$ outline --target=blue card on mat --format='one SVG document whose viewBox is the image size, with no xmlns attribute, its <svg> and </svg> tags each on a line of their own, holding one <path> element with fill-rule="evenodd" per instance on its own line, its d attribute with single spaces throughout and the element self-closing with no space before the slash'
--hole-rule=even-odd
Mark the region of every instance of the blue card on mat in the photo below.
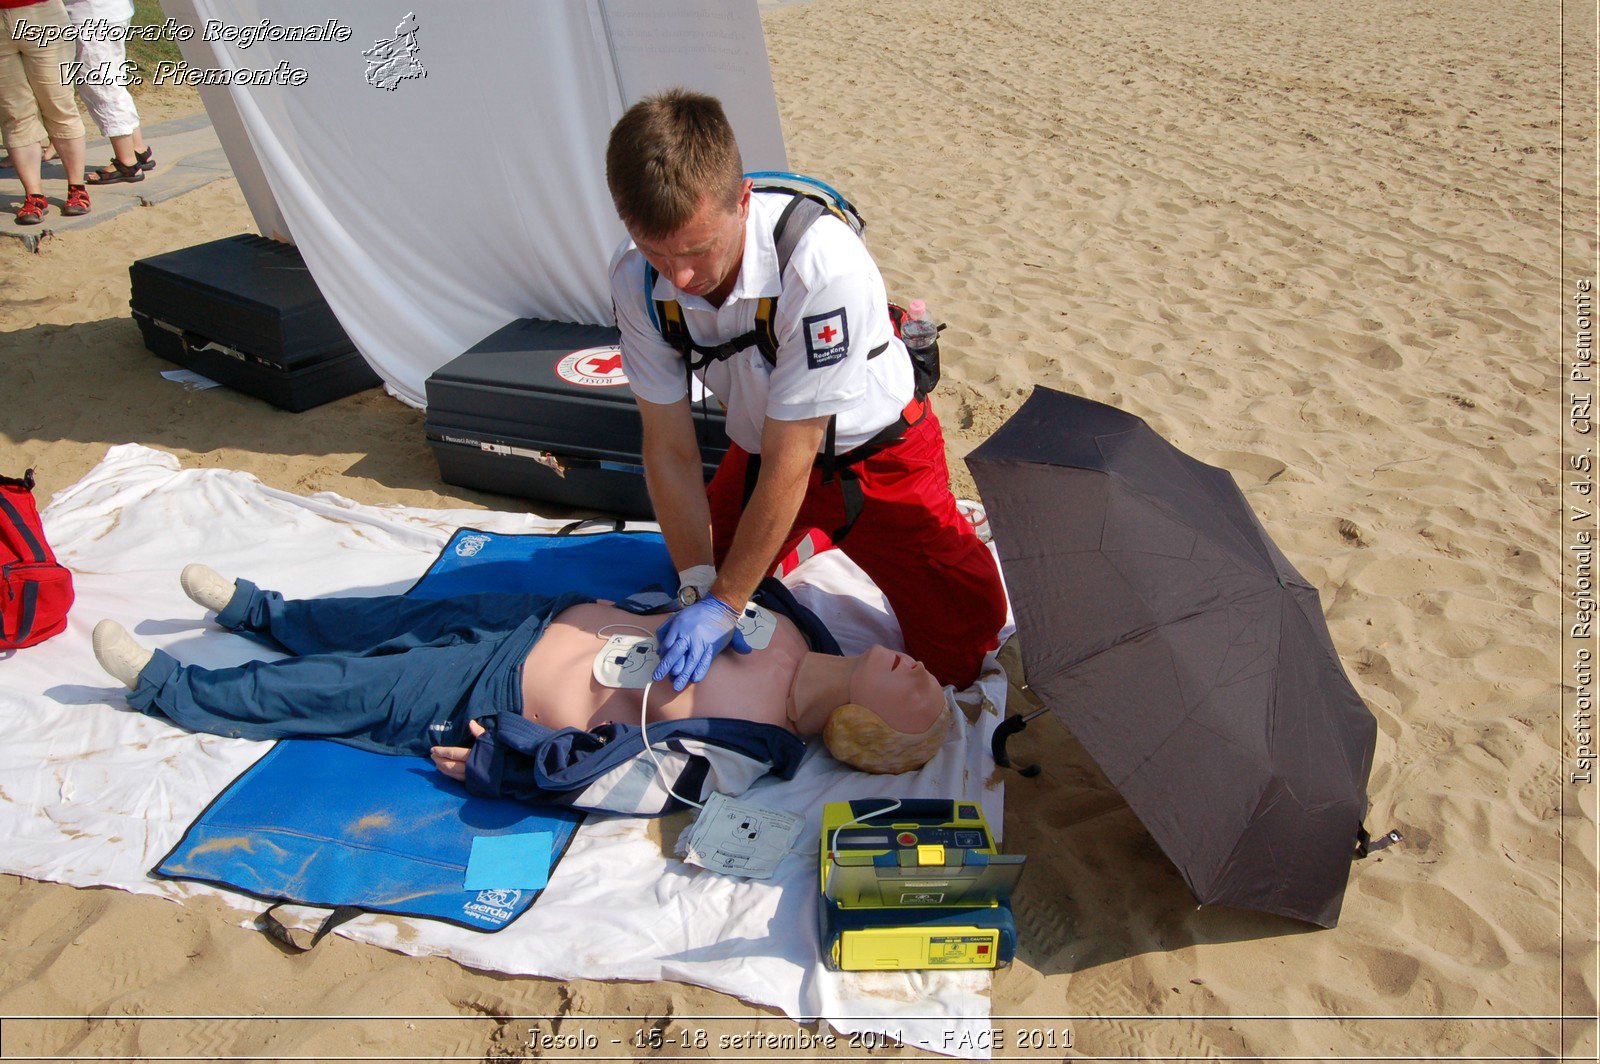
<svg viewBox="0 0 1600 1064">
<path fill-rule="evenodd" d="M 464 890 L 521 890 L 542 889 L 548 883 L 553 837 L 547 832 L 474 837 L 465 873 Z"/>
</svg>

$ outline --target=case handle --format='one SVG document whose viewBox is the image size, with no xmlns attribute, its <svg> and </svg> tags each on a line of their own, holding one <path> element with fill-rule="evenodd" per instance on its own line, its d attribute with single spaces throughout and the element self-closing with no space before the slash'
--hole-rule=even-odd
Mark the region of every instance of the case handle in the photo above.
<svg viewBox="0 0 1600 1064">
<path fill-rule="evenodd" d="M 611 525 L 610 532 L 620 532 L 624 530 L 625 522 L 621 519 L 588 518 L 571 522 L 557 531 L 554 535 L 561 536 L 568 536 L 587 525 L 593 524 L 604 525 Z"/>
</svg>

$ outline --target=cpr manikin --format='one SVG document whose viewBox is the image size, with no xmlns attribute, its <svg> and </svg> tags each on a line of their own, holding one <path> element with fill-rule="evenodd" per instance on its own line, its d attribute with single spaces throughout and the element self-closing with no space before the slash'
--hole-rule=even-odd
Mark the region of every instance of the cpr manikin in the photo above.
<svg viewBox="0 0 1600 1064">
<path fill-rule="evenodd" d="M 806 739 L 820 734 L 834 757 L 866 772 L 897 773 L 920 767 L 933 757 L 944 740 L 950 719 L 942 688 L 919 662 L 880 646 L 846 659 L 809 651 L 792 621 L 751 604 L 739 622 L 752 653 L 720 656 L 704 680 L 677 693 L 667 684 L 653 685 L 646 719 L 651 722 L 701 716 L 732 717 L 781 726 Z M 546 726 L 591 728 L 610 720 L 638 720 L 641 695 L 658 663 L 653 633 L 667 618 L 628 615 L 610 603 L 598 602 L 570 607 L 558 614 L 525 659 L 522 670 L 523 716 Z M 467 754 L 466 748 L 443 748 L 433 756 L 440 769 L 453 776 Z"/>
<path fill-rule="evenodd" d="M 117 623 L 105 620 L 95 629 L 95 654 L 107 671 L 130 687 L 129 703 L 146 712 L 158 711 L 189 729 L 247 738 L 324 737 L 386 752 L 427 754 L 444 774 L 461 781 L 485 712 L 513 712 L 545 728 L 592 730 L 612 723 L 639 724 L 642 689 L 653 668 L 653 635 L 668 615 L 644 615 L 580 596 L 482 595 L 432 602 L 401 596 L 291 600 L 194 564 L 184 571 L 183 589 L 231 629 L 262 636 L 295 656 L 216 670 L 181 665 L 164 652 L 143 648 Z M 880 646 L 850 657 L 812 651 L 794 620 L 753 604 L 740 621 L 752 653 L 719 655 L 705 679 L 680 692 L 663 683 L 652 687 L 645 719 L 652 723 L 704 718 L 768 724 L 804 739 L 821 734 L 834 757 L 863 771 L 895 773 L 922 766 L 939 750 L 952 718 L 942 686 L 918 661 Z"/>
</svg>

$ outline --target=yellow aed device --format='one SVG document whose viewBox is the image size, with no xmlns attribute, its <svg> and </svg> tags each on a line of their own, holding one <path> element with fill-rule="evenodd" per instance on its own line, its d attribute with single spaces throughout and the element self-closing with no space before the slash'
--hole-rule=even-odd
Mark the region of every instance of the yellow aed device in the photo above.
<svg viewBox="0 0 1600 1064">
<path fill-rule="evenodd" d="M 1016 935 L 1010 900 L 1025 863 L 1021 855 L 1000 855 L 979 804 L 960 800 L 879 798 L 829 803 L 824 808 L 820 861 L 821 887 L 819 926 L 824 963 L 832 970 L 992 969 L 1009 964 L 1015 954 Z"/>
</svg>

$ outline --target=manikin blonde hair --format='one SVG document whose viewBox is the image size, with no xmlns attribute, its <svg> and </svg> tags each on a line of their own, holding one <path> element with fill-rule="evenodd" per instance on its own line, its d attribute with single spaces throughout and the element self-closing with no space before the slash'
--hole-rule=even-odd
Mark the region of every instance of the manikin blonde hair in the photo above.
<svg viewBox="0 0 1600 1064">
<path fill-rule="evenodd" d="M 835 759 L 862 771 L 879 774 L 897 774 L 921 767 L 931 760 L 943 744 L 953 716 L 947 703 L 927 730 L 919 734 L 908 734 L 893 729 L 877 714 L 859 704 L 847 703 L 836 708 L 829 716 L 823 730 L 824 743 Z"/>
</svg>

